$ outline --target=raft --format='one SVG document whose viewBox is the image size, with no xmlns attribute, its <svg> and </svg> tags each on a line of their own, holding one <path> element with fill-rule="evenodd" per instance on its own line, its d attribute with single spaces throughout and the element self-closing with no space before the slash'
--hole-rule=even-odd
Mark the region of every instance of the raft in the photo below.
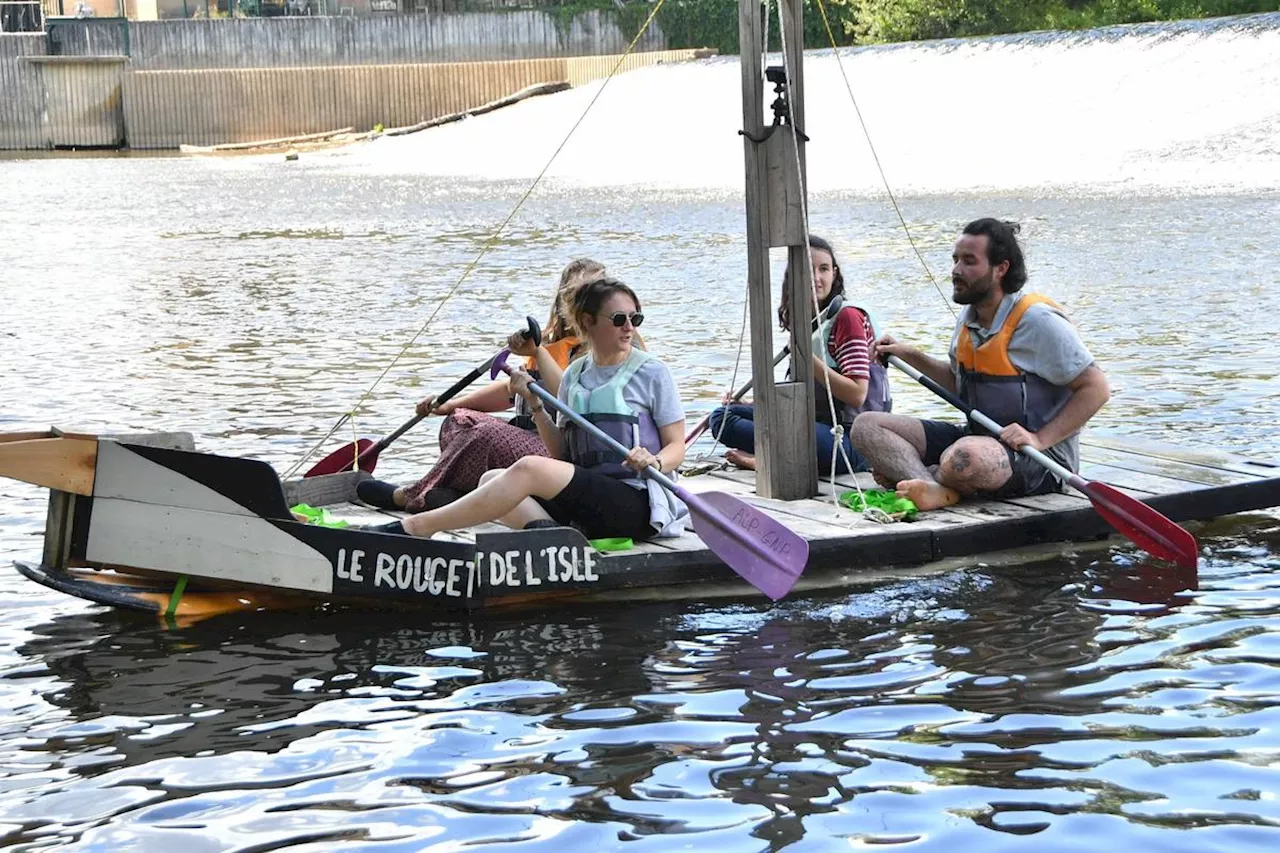
<svg viewBox="0 0 1280 853">
<path fill-rule="evenodd" d="M 759 595 L 691 534 L 600 552 L 571 527 L 514 531 L 492 524 L 424 539 L 358 529 L 402 515 L 367 507 L 355 497 L 356 484 L 369 474 L 355 472 L 283 482 L 271 466 L 260 460 L 197 451 L 190 433 L 103 436 L 54 431 L 0 434 L 0 475 L 50 488 L 49 507 L 42 558 L 16 563 L 22 575 L 51 589 L 116 608 L 194 619 L 225 612 L 335 606 L 460 612 L 651 598 Z M 732 470 L 683 478 L 690 491 L 725 491 L 768 511 L 810 542 L 810 561 L 796 590 L 840 587 L 891 569 L 904 569 L 964 558 L 985 560 L 1044 543 L 1105 543 L 1111 531 L 1084 497 L 1064 493 L 996 501 L 967 501 L 955 507 L 921 513 L 912 522 L 876 523 L 824 496 L 787 502 L 759 498 L 751 472 Z M 1113 439 L 1084 438 L 1082 475 L 1121 488 L 1179 523 L 1280 506 L 1280 463 L 1212 451 L 1186 451 Z M 329 517 L 353 526 L 319 526 L 298 521 L 289 508 L 301 503 L 324 508 Z M 868 474 L 837 477 L 835 491 L 875 487 Z"/>
</svg>

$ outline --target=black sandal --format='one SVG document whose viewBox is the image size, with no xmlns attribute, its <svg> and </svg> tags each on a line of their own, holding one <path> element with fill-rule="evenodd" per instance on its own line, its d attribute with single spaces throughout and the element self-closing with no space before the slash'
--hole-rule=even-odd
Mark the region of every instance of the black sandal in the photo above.
<svg viewBox="0 0 1280 853">
<path fill-rule="evenodd" d="M 357 529 L 369 532 L 374 532 L 406 536 L 413 535 L 406 531 L 400 520 L 395 520 L 386 524 L 363 526 Z"/>
</svg>

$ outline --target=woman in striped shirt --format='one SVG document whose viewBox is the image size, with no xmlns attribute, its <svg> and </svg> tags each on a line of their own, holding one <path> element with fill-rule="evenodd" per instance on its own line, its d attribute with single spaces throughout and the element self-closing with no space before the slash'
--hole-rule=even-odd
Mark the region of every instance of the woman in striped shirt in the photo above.
<svg viewBox="0 0 1280 853">
<path fill-rule="evenodd" d="M 870 470 L 869 464 L 849 443 L 848 431 L 856 415 L 864 411 L 890 411 L 892 404 L 886 368 L 869 360 L 870 348 L 877 334 L 868 311 L 845 301 L 845 283 L 830 243 L 812 234 L 809 240 L 815 294 L 820 308 L 813 349 L 815 439 L 820 472 L 829 473 L 836 439 L 834 424 L 839 423 L 844 429 L 841 439 L 842 453 L 836 453 L 836 473 Z M 709 431 L 730 449 L 725 458 L 739 467 L 754 469 L 754 406 L 740 403 L 723 406 L 711 414 Z M 793 275 L 789 267 L 784 277 L 778 316 L 783 330 L 790 330 L 789 303 Z"/>
</svg>

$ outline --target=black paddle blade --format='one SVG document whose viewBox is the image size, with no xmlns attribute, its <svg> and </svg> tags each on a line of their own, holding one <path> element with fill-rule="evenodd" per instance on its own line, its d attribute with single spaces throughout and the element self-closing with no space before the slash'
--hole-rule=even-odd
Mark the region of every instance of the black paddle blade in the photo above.
<svg viewBox="0 0 1280 853">
<path fill-rule="evenodd" d="M 1192 534 L 1146 504 L 1104 483 L 1088 482 L 1083 489 L 1097 512 L 1117 530 L 1152 555 L 1188 569 L 1197 568 L 1199 552 L 1197 542 Z"/>
</svg>

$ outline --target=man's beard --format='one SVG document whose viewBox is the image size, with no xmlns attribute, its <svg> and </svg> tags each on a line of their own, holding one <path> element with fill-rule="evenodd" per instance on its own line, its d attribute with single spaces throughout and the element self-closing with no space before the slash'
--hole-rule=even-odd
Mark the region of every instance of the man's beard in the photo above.
<svg viewBox="0 0 1280 853">
<path fill-rule="evenodd" d="M 981 301 L 989 295 L 995 287 L 993 274 L 990 270 L 986 275 L 970 283 L 953 276 L 953 300 L 956 304 L 965 305 L 973 304 Z M 966 286 L 962 292 L 955 289 L 957 281 Z"/>
</svg>

